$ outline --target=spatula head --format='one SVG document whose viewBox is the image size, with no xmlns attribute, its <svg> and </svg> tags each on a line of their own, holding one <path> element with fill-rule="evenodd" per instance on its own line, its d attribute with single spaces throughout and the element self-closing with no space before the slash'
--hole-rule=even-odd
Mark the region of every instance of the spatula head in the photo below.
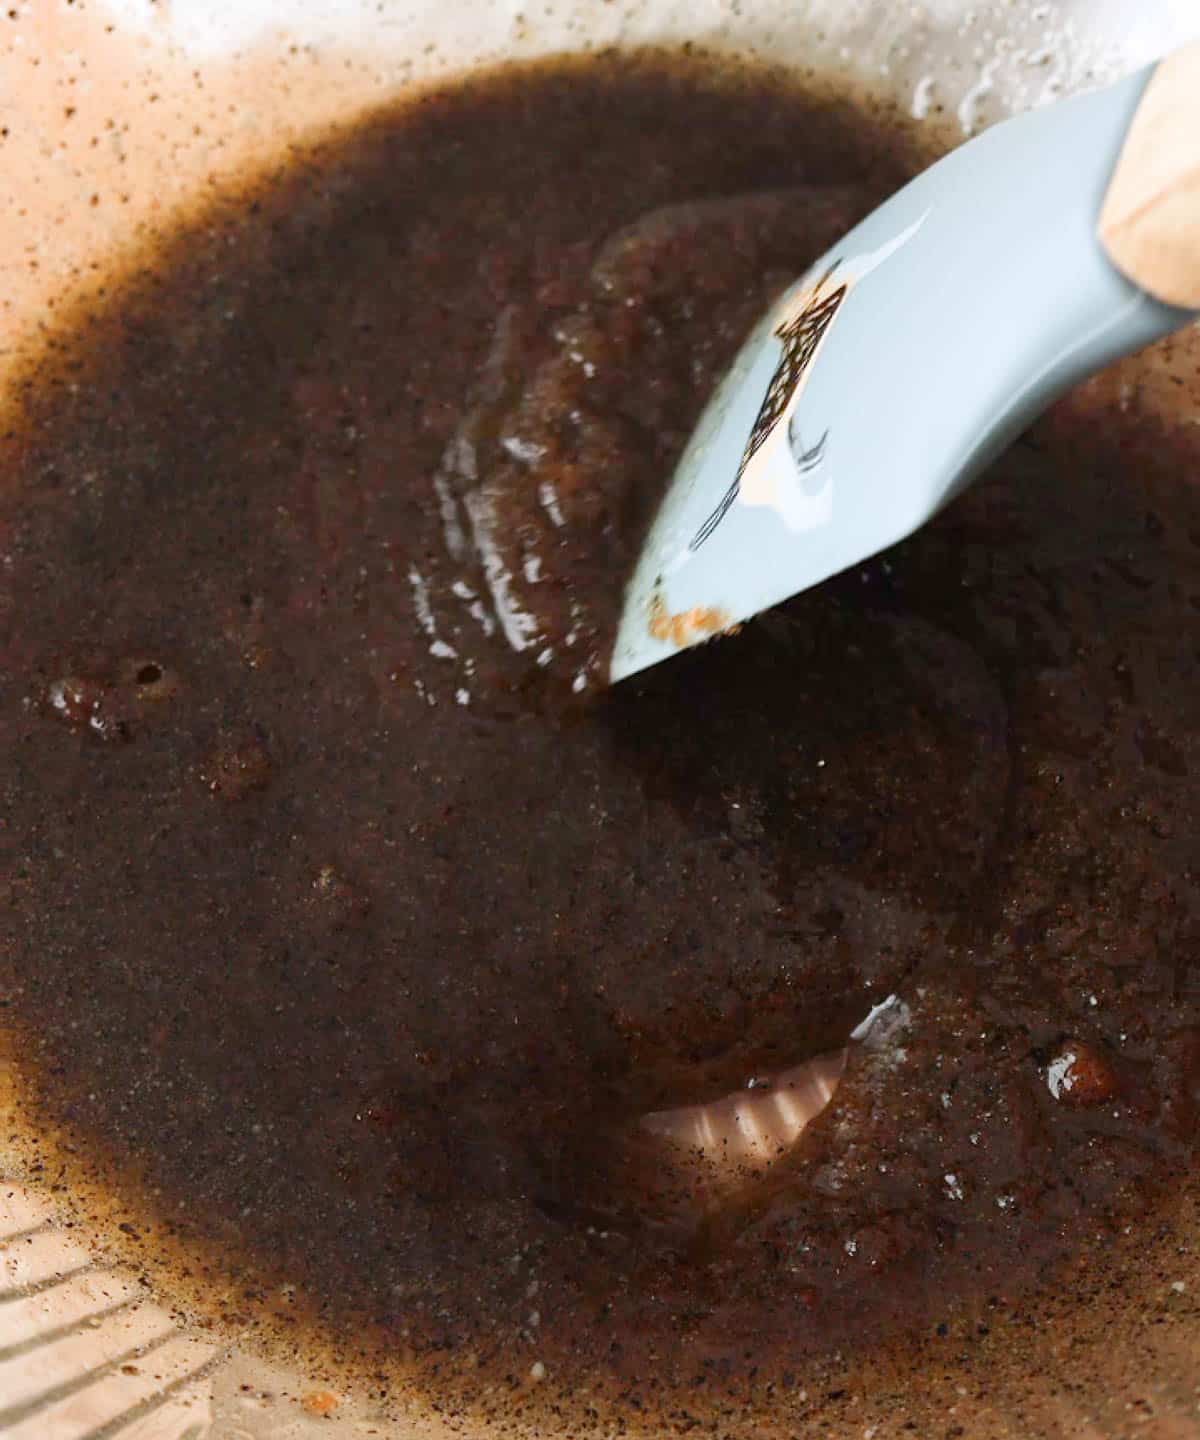
<svg viewBox="0 0 1200 1440">
<path fill-rule="evenodd" d="M 1189 314 L 1153 301 L 1112 268 L 1095 235 L 1104 190 L 1150 72 L 1142 71 L 1114 87 L 1010 120 L 951 153 L 870 215 L 793 285 L 755 330 L 701 420 L 656 516 L 626 594 L 610 672 L 614 682 L 716 635 L 904 538 L 931 517 L 1052 400 L 1085 375 L 1187 322 Z"/>
</svg>

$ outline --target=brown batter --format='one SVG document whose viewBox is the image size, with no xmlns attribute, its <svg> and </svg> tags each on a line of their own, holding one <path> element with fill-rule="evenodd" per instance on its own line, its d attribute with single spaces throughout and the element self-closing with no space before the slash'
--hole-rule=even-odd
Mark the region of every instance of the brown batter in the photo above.
<svg viewBox="0 0 1200 1440">
<path fill-rule="evenodd" d="M 0 519 L 7 568 L 0 595 L 3 987 L 43 1106 L 82 1139 L 79 1163 L 111 1176 L 152 1236 L 203 1241 L 215 1268 L 238 1276 L 245 1322 L 286 1279 L 324 1327 L 373 1337 L 383 1373 L 435 1386 L 443 1402 L 502 1412 L 532 1374 L 547 1395 L 707 1422 L 746 1375 L 789 1395 L 804 1356 L 937 1328 L 976 1304 L 1009 1305 L 1081 1239 L 1130 1226 L 1191 1160 L 1196 1126 L 1200 686 L 1194 678 L 1200 512 L 1181 445 L 1105 427 L 1103 442 L 1063 411 L 1015 448 L 990 478 L 906 546 L 586 706 L 572 698 L 601 674 L 622 573 L 708 391 L 771 296 L 893 184 L 907 163 L 879 133 L 765 75 L 735 78 L 695 65 L 602 61 L 480 79 L 378 123 L 207 236 L 200 228 L 89 337 L 7 445 Z M 717 1200 L 663 1186 L 640 1116 L 712 1097 L 840 1046 L 870 1006 L 895 991 L 900 1001 L 853 1055 L 835 1102 L 768 1176 Z"/>
</svg>

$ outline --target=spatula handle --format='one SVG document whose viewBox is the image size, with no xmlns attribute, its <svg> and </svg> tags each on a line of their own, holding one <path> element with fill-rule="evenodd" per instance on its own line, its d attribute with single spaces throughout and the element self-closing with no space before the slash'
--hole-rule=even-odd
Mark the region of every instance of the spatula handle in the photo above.
<svg viewBox="0 0 1200 1440">
<path fill-rule="evenodd" d="M 1099 225 L 1099 237 L 1112 263 L 1138 286 L 1160 300 L 1183 308 L 1200 309 L 1200 42 L 1185 47 L 1161 62 L 1151 77 L 1127 135 L 1103 205 Z"/>
</svg>

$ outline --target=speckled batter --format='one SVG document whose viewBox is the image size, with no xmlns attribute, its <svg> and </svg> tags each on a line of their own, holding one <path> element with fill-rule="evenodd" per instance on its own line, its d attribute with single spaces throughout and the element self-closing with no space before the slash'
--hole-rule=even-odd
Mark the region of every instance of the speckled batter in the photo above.
<svg viewBox="0 0 1200 1440">
<path fill-rule="evenodd" d="M 440 94 L 352 139 L 317 172 L 286 178 L 220 232 L 192 234 L 166 271 L 131 292 L 6 443 L 2 486 L 0 980 L 41 1105 L 75 1133 L 79 1166 L 108 1177 L 149 1244 L 193 1244 L 226 1276 L 225 1315 L 252 1324 L 286 1281 L 308 1323 L 358 1336 L 385 1375 L 432 1389 L 444 1404 L 504 1415 L 529 1397 L 708 1424 L 734 1383 L 762 1385 L 797 1417 L 803 1358 L 935 1329 L 956 1308 L 1013 1302 L 1089 1233 L 1133 1225 L 1191 1159 L 1195 1130 L 1200 688 L 1194 677 L 1200 514 L 1182 441 L 1054 418 L 1021 443 L 976 490 L 910 543 L 712 645 L 585 704 L 572 695 L 602 664 L 622 574 L 707 392 L 770 297 L 868 208 L 906 166 L 882 137 L 765 76 L 729 78 L 695 65 L 624 61 L 520 72 Z M 667 1183 L 645 1114 L 707 1100 L 841 1046 L 867 1009 L 895 992 L 899 1002 L 852 1052 L 835 1101 L 769 1173 L 717 1194 Z"/>
</svg>

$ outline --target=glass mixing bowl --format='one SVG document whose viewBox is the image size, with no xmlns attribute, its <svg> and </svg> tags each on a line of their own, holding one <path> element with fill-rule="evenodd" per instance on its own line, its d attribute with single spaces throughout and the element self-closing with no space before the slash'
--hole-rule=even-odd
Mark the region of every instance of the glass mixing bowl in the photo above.
<svg viewBox="0 0 1200 1440">
<path fill-rule="evenodd" d="M 607 47 L 692 41 L 716 51 L 786 63 L 821 85 L 891 103 L 896 125 L 922 130 L 929 148 L 946 147 L 1003 116 L 1107 81 L 1190 37 L 1197 21 L 1191 0 L 840 0 L 618 0 L 558 0 L 536 9 L 519 0 L 113 0 L 14 0 L 0 28 L 0 186 L 7 220 L 0 237 L 0 361 L 5 393 L 51 332 L 55 315 L 101 287 L 198 205 L 279 161 L 286 152 L 436 79 L 501 59 Z M 236 1334 L 189 1330 L 112 1254 L 103 1197 L 51 1186 L 20 1123 L 23 1098 L 10 1065 L 0 1071 L 0 1177 L 0 1431 L 13 1440 L 156 1439 L 451 1434 L 434 1413 L 383 1417 L 366 1391 L 322 1374 L 319 1357 L 301 1354 L 284 1370 L 244 1351 Z M 1200 1230 L 1192 1194 L 1182 1193 L 1144 1256 L 1139 1281 L 1116 1293 L 1091 1288 L 1085 1307 L 1063 1295 L 1059 1323 L 962 1374 L 949 1363 L 902 1375 L 867 1372 L 827 1433 L 882 1437 L 903 1432 L 916 1391 L 948 1435 L 1172 1436 L 1196 1434 L 1200 1391 Z M 1111 384 L 1179 424 L 1196 422 L 1196 337 L 1192 334 L 1124 366 Z M 11 1040 L 0 1021 L 0 1061 Z"/>
</svg>

